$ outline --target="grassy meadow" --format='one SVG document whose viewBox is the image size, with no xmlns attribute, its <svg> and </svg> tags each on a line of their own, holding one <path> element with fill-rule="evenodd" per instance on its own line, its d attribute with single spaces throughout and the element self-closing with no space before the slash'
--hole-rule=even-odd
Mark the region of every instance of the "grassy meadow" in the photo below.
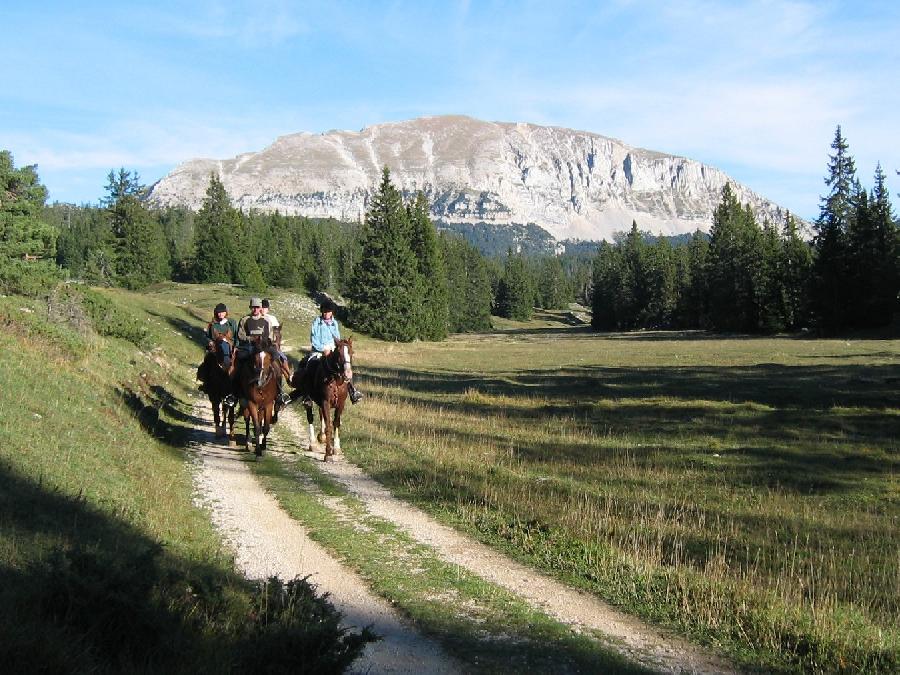
<svg viewBox="0 0 900 675">
<path fill-rule="evenodd" d="M 742 664 L 768 671 L 895 672 L 900 666 L 900 522 L 900 457 L 900 341 L 733 337 L 667 333 L 597 334 L 569 324 L 570 315 L 549 313 L 527 324 L 503 323 L 493 335 L 458 335 L 441 344 L 389 344 L 357 338 L 355 372 L 368 399 L 348 412 L 343 430 L 345 454 L 394 490 L 440 517 L 575 585 L 592 591 L 625 609 L 723 649 Z"/>
<path fill-rule="evenodd" d="M 186 445 L 202 422 L 192 410 L 193 372 L 201 350 L 195 338 L 200 332 L 199 310 L 181 297 L 182 288 L 168 284 L 151 294 L 64 288 L 48 300 L 0 296 L 0 318 L 7 334 L 0 347 L 0 605 L 0 658 L 5 672 L 182 673 L 259 672 L 267 667 L 298 672 L 341 672 L 356 656 L 368 637 L 346 633 L 338 627 L 339 616 L 304 580 L 251 584 L 240 577 L 205 511 L 196 506 Z M 217 289 L 199 289 L 198 308 L 208 305 Z"/>
<path fill-rule="evenodd" d="M 342 433 L 344 453 L 397 493 L 498 548 L 625 609 L 718 648 L 751 670 L 774 672 L 896 672 L 900 667 L 900 487 L 897 440 L 900 436 L 900 341 L 733 337 L 688 333 L 593 334 L 567 313 L 546 313 L 525 324 L 498 321 L 492 334 L 454 336 L 442 343 L 396 344 L 354 335 L 356 375 L 367 399 L 347 410 Z M 0 602 L 9 609 L 0 620 L 0 656 L 11 669 L 56 672 L 220 672 L 236 668 L 252 671 L 261 653 L 290 665 L 298 653 L 328 654 L 318 671 L 337 671 L 355 656 L 363 641 L 336 631 L 336 619 L 307 586 L 254 588 L 234 574 L 230 557 L 194 497 L 186 445 L 201 422 L 193 415 L 200 333 L 215 303 L 223 300 L 239 316 L 247 305 L 246 293 L 230 287 L 165 284 L 142 293 L 77 289 L 40 301 L 0 297 L 0 315 L 7 330 L 0 357 Z M 473 578 L 463 594 L 501 626 L 525 626 L 536 636 L 551 636 L 578 663 L 596 663 L 593 648 L 581 642 L 565 646 L 563 635 Z M 305 346 L 315 306 L 307 297 L 272 295 L 289 347 Z M 257 465 L 271 489 L 321 521 L 321 506 L 297 492 L 271 462 Z M 431 620 L 434 632 L 461 632 L 450 616 Z M 437 577 L 453 574 L 438 561 L 421 558 Z M 374 536 L 390 527 L 373 521 Z"/>
</svg>

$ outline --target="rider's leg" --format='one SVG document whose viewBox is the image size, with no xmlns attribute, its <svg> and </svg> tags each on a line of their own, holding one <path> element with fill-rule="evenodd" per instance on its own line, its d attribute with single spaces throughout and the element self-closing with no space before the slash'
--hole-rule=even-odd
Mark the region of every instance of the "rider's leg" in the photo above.
<svg viewBox="0 0 900 675">
<path fill-rule="evenodd" d="M 231 363 L 231 344 L 226 340 L 221 341 L 221 347 L 223 354 L 223 366 L 225 370 L 229 370 Z"/>
<path fill-rule="evenodd" d="M 364 394 L 356 389 L 353 381 L 348 382 L 348 391 L 350 400 L 354 404 L 359 402 L 364 396 Z"/>
</svg>

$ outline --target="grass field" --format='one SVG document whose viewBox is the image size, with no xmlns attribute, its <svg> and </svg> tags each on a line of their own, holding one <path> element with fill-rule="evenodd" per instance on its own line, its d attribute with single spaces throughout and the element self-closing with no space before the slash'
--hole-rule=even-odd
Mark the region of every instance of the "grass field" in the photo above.
<svg viewBox="0 0 900 675">
<path fill-rule="evenodd" d="M 7 335 L 0 346 L 0 606 L 0 658 L 5 672 L 189 673 L 259 672 L 263 665 L 295 671 L 339 672 L 359 654 L 363 641 L 338 629 L 339 615 L 305 583 L 253 585 L 234 573 L 232 560 L 203 510 L 193 505 L 193 488 L 185 446 L 199 420 L 192 413 L 188 391 L 196 386 L 190 373 L 201 351 L 193 337 L 201 330 L 192 307 L 174 299 L 178 287 L 167 286 L 156 295 L 80 289 L 44 300 L 0 296 L 0 319 Z"/>
<path fill-rule="evenodd" d="M 900 433 L 900 341 L 719 337 L 696 333 L 593 334 L 564 314 L 547 313 L 526 324 L 499 322 L 495 334 L 454 336 L 443 343 L 389 344 L 355 335 L 356 373 L 367 400 L 349 409 L 342 432 L 344 452 L 385 484 L 438 516 L 509 553 L 633 612 L 722 649 L 740 662 L 761 671 L 896 672 L 900 667 L 900 522 L 897 438 Z M 209 670 L 250 658 L 268 638 L 279 653 L 297 652 L 279 633 L 298 616 L 253 626 L 261 597 L 235 577 L 205 514 L 193 506 L 183 446 L 197 420 L 191 415 L 188 373 L 199 360 L 198 336 L 214 304 L 223 299 L 239 316 L 248 298 L 231 287 L 165 285 L 141 295 L 105 290 L 76 311 L 63 297 L 48 305 L 0 297 L 0 315 L 9 333 L 0 350 L 0 600 L 13 609 L 1 622 L 4 663 L 33 665 L 37 653 L 46 669 L 120 670 L 169 668 L 185 652 Z M 314 307 L 310 300 L 287 294 L 272 296 L 290 346 L 305 344 Z M 134 638 L 123 642 L 104 638 L 103 627 L 123 625 Z M 103 322 L 84 313 L 101 316 L 108 304 L 115 319 Z M 303 607 L 319 611 L 311 596 Z"/>
<path fill-rule="evenodd" d="M 496 334 L 453 337 L 445 343 L 401 345 L 358 339 L 356 373 L 370 398 L 348 414 L 344 432 L 346 454 L 383 482 L 442 518 L 572 583 L 588 589 L 631 611 L 720 647 L 745 664 L 768 670 L 892 672 L 898 669 L 900 581 L 900 484 L 897 440 L 900 436 L 900 342 L 879 340 L 815 340 L 788 338 L 723 338 L 694 333 L 594 334 L 565 324 L 563 315 L 546 314 L 526 325 L 504 324 Z"/>
</svg>

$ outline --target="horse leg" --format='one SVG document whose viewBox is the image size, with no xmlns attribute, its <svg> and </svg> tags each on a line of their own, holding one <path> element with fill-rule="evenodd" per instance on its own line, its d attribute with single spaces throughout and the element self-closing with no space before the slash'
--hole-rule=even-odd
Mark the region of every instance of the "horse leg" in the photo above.
<svg viewBox="0 0 900 675">
<path fill-rule="evenodd" d="M 305 407 L 307 419 L 308 427 L 309 450 L 312 450 L 313 444 L 315 440 L 314 414 L 311 407 Z"/>
<path fill-rule="evenodd" d="M 226 412 L 228 427 L 228 441 L 229 447 L 235 447 L 236 444 L 234 426 L 235 428 L 235 414 L 234 405 L 226 408 Z"/>
<path fill-rule="evenodd" d="M 250 405 L 248 401 L 248 405 L 244 408 L 245 432 L 245 451 L 250 452 Z"/>
<path fill-rule="evenodd" d="M 330 407 L 326 402 L 324 409 L 323 420 L 325 427 L 325 452 L 324 461 L 333 461 L 334 450 L 333 441 L 333 429 L 330 411 Z"/>
<path fill-rule="evenodd" d="M 214 419 L 215 437 L 220 438 L 220 401 L 216 399 L 210 398 L 210 402 L 212 407 Z"/>
<path fill-rule="evenodd" d="M 340 453 L 341 448 L 339 432 L 341 421 L 341 412 L 342 414 L 341 406 L 336 406 L 334 411 L 333 424 L 332 422 L 333 430 L 333 446 L 335 453 Z"/>
</svg>

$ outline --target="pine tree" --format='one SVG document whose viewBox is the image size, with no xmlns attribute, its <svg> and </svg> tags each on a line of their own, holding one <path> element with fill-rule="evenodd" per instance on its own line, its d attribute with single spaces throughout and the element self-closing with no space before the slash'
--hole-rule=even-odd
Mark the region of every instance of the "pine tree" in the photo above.
<svg viewBox="0 0 900 675">
<path fill-rule="evenodd" d="M 829 194 L 821 199 L 820 214 L 815 223 L 816 234 L 814 240 L 815 254 L 811 280 L 810 299 L 811 311 L 821 332 L 830 333 L 843 328 L 847 321 L 848 305 L 848 280 L 850 270 L 848 232 L 855 209 L 853 200 L 856 183 L 855 164 L 849 153 L 849 147 L 838 126 L 831 146 L 835 152 L 830 158 L 825 184 L 829 187 Z"/>
<path fill-rule="evenodd" d="M 705 328 L 708 324 L 709 310 L 708 306 L 709 294 L 707 283 L 708 275 L 709 237 L 698 229 L 692 237 L 685 253 L 679 277 L 678 305 L 676 311 L 676 325 L 685 328 Z"/>
<path fill-rule="evenodd" d="M 46 291 L 60 278 L 55 262 L 56 252 L 57 230 L 43 220 L 43 208 L 47 195 L 46 189 L 39 181 L 36 166 L 26 166 L 16 170 L 11 152 L 4 150 L 0 152 L 0 292 L 37 295 Z"/>
<path fill-rule="evenodd" d="M 621 295 L 623 271 L 622 253 L 619 246 L 603 241 L 599 248 L 593 264 L 592 295 L 591 305 L 592 309 L 592 327 L 596 330 L 608 331 L 617 329 L 621 327 L 618 299 Z"/>
<path fill-rule="evenodd" d="M 110 207 L 111 217 L 117 237 L 115 247 L 116 255 L 115 259 L 116 279 L 119 284 L 129 289 L 138 289 L 170 278 L 171 272 L 168 252 L 162 231 L 157 221 L 153 219 L 137 196 L 128 194 L 121 197 Z"/>
<path fill-rule="evenodd" d="M 896 238 L 892 210 L 887 192 L 884 174 L 879 163 L 876 169 L 875 184 L 871 198 L 865 190 L 860 189 L 855 198 L 855 214 L 849 223 L 847 240 L 850 263 L 848 276 L 849 288 L 849 304 L 848 319 L 850 324 L 857 327 L 868 328 L 886 325 L 891 322 L 897 293 L 897 271 L 894 262 L 892 241 Z"/>
<path fill-rule="evenodd" d="M 417 271 L 424 283 L 421 307 L 422 317 L 419 338 L 436 341 L 445 339 L 448 331 L 449 314 L 446 272 L 443 253 L 438 243 L 436 228 L 429 216 L 429 205 L 423 192 L 419 191 L 408 209 L 407 216 L 410 224 L 411 246 L 417 265 Z"/>
<path fill-rule="evenodd" d="M 645 247 L 642 264 L 643 285 L 646 290 L 646 303 L 638 315 L 638 326 L 645 328 L 669 328 L 673 322 L 678 301 L 678 271 L 676 263 L 676 256 L 669 241 L 661 237 L 651 246 Z"/>
<path fill-rule="evenodd" d="M 495 303 L 495 310 L 498 316 L 523 321 L 530 319 L 533 311 L 533 305 L 534 293 L 530 277 L 527 271 L 524 260 L 521 254 L 514 254 L 510 248 L 507 254 L 503 274 L 499 282 Z"/>
<path fill-rule="evenodd" d="M 536 275 L 538 280 L 537 289 L 538 306 L 547 309 L 562 309 L 566 307 L 571 296 L 571 292 L 566 277 L 562 262 L 558 256 L 551 255 L 542 259 Z"/>
<path fill-rule="evenodd" d="M 193 266 L 193 280 L 202 283 L 231 283 L 237 281 L 236 272 L 239 266 L 237 259 L 236 236 L 240 227 L 240 215 L 231 205 L 223 184 L 216 174 L 211 174 L 204 201 L 195 219 L 195 250 Z"/>
<path fill-rule="evenodd" d="M 730 186 L 727 182 L 722 191 L 722 200 L 714 213 L 714 221 L 710 233 L 710 241 L 706 267 L 709 319 L 711 326 L 719 330 L 736 331 L 759 331 L 758 277 L 756 271 L 761 261 L 761 232 L 750 209 L 741 206 Z"/>
<path fill-rule="evenodd" d="M 411 246 L 410 228 L 401 195 L 391 182 L 389 169 L 384 167 L 381 183 L 366 217 L 362 233 L 362 256 L 356 268 L 350 291 L 352 321 L 360 329 L 384 340 L 411 341 L 418 335 L 421 324 L 421 300 L 423 283 Z"/>
<path fill-rule="evenodd" d="M 786 327 L 795 330 L 804 326 L 808 315 L 808 292 L 812 261 L 812 252 L 810 247 L 799 235 L 796 220 L 788 212 L 782 235 L 781 285 L 784 293 L 784 315 Z"/>
</svg>

